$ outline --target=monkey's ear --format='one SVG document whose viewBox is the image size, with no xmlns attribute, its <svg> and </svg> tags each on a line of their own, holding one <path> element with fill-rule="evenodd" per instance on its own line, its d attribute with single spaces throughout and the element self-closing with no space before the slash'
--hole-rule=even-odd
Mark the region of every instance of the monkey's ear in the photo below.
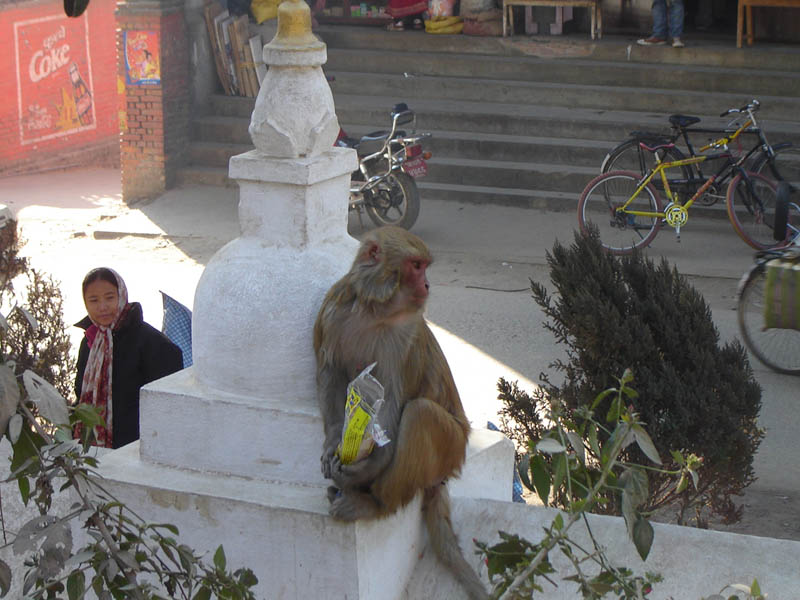
<svg viewBox="0 0 800 600">
<path fill-rule="evenodd" d="M 365 243 L 365 247 L 362 256 L 362 260 L 361 262 L 365 264 L 376 265 L 382 261 L 382 252 L 379 243 L 375 240 L 370 240 Z"/>
</svg>

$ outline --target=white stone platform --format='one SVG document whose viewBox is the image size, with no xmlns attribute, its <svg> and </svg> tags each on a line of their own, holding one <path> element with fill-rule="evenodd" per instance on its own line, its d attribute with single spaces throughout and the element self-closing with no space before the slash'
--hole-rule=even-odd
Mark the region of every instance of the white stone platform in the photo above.
<svg viewBox="0 0 800 600">
<path fill-rule="evenodd" d="M 387 600 L 400 598 L 427 546 L 418 499 L 392 517 L 372 522 L 340 523 L 328 516 L 327 483 L 318 472 L 322 427 L 321 417 L 301 402 L 296 409 L 275 402 L 237 397 L 199 388 L 191 367 L 142 388 L 142 440 L 105 455 L 99 469 L 109 490 L 149 522 L 171 522 L 179 528 L 181 542 L 211 556 L 218 545 L 223 543 L 230 568 L 251 567 L 260 580 L 256 596 L 273 599 L 296 598 Z M 461 478 L 450 481 L 451 496 L 510 501 L 513 475 L 513 444 L 499 433 L 476 428 L 472 433 Z M 478 562 L 470 547 L 471 537 L 460 536 L 468 560 L 478 569 Z M 196 431 L 188 432 L 179 420 L 185 414 L 193 414 Z"/>
</svg>

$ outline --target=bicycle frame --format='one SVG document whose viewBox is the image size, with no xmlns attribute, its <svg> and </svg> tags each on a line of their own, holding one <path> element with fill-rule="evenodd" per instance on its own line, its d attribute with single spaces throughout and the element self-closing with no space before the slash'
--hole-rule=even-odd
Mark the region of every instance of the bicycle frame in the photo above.
<svg viewBox="0 0 800 600">
<path fill-rule="evenodd" d="M 743 165 L 759 150 L 763 151 L 769 158 L 770 169 L 776 178 L 780 179 L 773 166 L 772 161 L 776 155 L 775 150 L 758 124 L 754 112 L 760 108 L 760 103 L 755 99 L 746 105 L 738 109 L 730 109 L 719 116 L 724 116 L 732 114 L 747 114 L 746 120 L 736 129 L 726 129 L 721 131 L 727 135 L 708 143 L 696 150 L 689 137 L 693 133 L 720 133 L 720 129 L 687 127 L 673 124 L 673 134 L 667 138 L 672 143 L 682 137 L 692 159 L 713 148 L 727 148 L 732 142 L 737 141 L 742 134 L 753 134 L 758 136 L 758 143 L 745 153 L 739 164 Z M 707 177 L 703 172 L 698 163 L 689 164 L 692 175 L 690 179 L 680 180 L 673 180 L 673 183 L 701 185 L 707 181 Z M 730 174 L 720 170 L 717 174 L 715 181 L 722 184 Z M 640 156 L 640 172 L 645 173 L 648 168 L 641 153 Z M 725 168 L 730 167 L 732 163 L 728 163 Z"/>
<path fill-rule="evenodd" d="M 629 215 L 663 219 L 672 227 L 676 229 L 676 233 L 680 237 L 680 228 L 688 221 L 688 210 L 703 193 L 720 178 L 723 173 L 729 169 L 742 173 L 749 187 L 750 181 L 741 165 L 749 155 L 741 156 L 737 161 L 733 161 L 730 153 L 726 152 L 710 155 L 699 155 L 676 161 L 661 162 L 657 152 L 654 152 L 657 164 L 638 183 L 636 189 L 628 200 L 621 206 L 616 208 L 614 212 Z M 722 158 L 728 158 L 726 164 L 715 174 L 706 179 L 694 194 L 685 204 L 681 204 L 670 188 L 670 181 L 666 175 L 666 170 L 685 166 L 694 165 L 707 161 Z M 633 202 L 656 175 L 660 176 L 668 202 L 663 212 L 659 212 L 635 210 L 627 210 L 628 206 Z"/>
</svg>

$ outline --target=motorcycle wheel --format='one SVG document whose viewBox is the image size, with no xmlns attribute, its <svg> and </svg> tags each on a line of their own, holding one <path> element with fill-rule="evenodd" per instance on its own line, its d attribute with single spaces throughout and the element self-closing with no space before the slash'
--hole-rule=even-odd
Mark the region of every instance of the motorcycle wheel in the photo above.
<svg viewBox="0 0 800 600">
<path fill-rule="evenodd" d="M 416 221 L 420 210 L 419 192 L 413 178 L 402 172 L 394 172 L 365 195 L 365 206 L 367 214 L 376 226 L 392 225 L 410 229 Z"/>
</svg>

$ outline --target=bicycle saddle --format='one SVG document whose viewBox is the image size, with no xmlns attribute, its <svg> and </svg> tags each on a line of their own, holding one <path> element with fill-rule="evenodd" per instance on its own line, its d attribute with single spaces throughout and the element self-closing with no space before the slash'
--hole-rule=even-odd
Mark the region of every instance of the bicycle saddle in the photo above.
<svg viewBox="0 0 800 600">
<path fill-rule="evenodd" d="M 669 117 L 669 121 L 671 125 L 682 128 L 687 127 L 700 122 L 702 120 L 697 117 L 678 114 L 674 114 Z"/>
<path fill-rule="evenodd" d="M 639 145 L 641 148 L 649 152 L 654 153 L 658 150 L 662 149 L 673 148 L 675 147 L 675 144 L 666 140 L 659 144 L 656 139 L 656 144 L 650 145 L 644 142 L 640 142 Z"/>
</svg>

